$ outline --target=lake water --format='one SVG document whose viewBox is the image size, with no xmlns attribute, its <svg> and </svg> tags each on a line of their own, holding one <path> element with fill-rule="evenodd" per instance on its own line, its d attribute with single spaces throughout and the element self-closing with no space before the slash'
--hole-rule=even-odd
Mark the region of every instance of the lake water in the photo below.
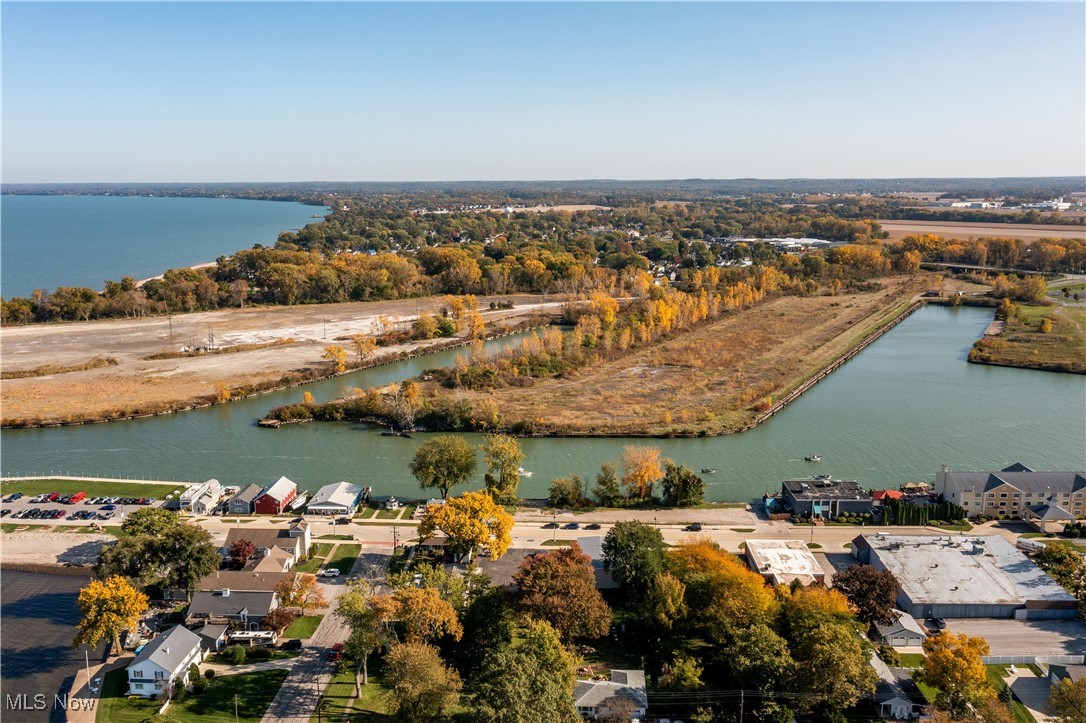
<svg viewBox="0 0 1086 723">
<path fill-rule="evenodd" d="M 68 692 L 77 670 L 87 664 L 83 650 L 70 648 L 79 616 L 76 600 L 79 589 L 87 583 L 87 577 L 4 571 L 0 577 L 0 598 L 3 614 L 0 618 L 0 634 L 2 641 L 0 664 L 0 719 L 7 721 L 65 721 L 63 710 L 54 709 L 54 695 L 61 691 Z M 104 645 L 89 655 L 91 665 L 103 661 Z M 13 709 L 18 695 L 26 702 L 22 709 Z M 35 704 L 42 706 L 41 710 L 32 710 Z"/>
<path fill-rule="evenodd" d="M 545 497 L 551 478 L 575 473 L 593 478 L 603 461 L 619 459 L 625 444 L 658 444 L 667 456 L 696 469 L 712 467 L 719 472 L 705 477 L 711 501 L 742 501 L 779 488 L 781 479 L 824 472 L 877 488 L 933 477 L 941 464 L 957 469 L 998 469 L 1017 461 L 1039 470 L 1086 469 L 1086 376 L 967 364 L 966 353 L 992 318 L 989 310 L 932 306 L 920 310 L 766 423 L 742 434 L 702 439 L 522 439 L 532 478 L 521 481 L 520 494 L 526 497 Z M 457 352 L 449 351 L 289 390 L 180 414 L 108 424 L 1 432 L 0 468 L 5 475 L 58 472 L 102 476 L 119 475 L 178 480 L 217 478 L 227 484 L 269 483 L 284 474 L 307 489 L 342 480 L 374 485 L 376 493 L 412 498 L 421 494 L 406 465 L 425 434 L 411 439 L 383 437 L 374 428 L 348 423 L 312 423 L 268 431 L 254 424 L 272 406 L 301 400 L 307 390 L 319 401 L 340 396 L 349 386 L 370 387 L 413 376 L 426 368 L 452 364 Z M 803 456 L 814 453 L 824 455 L 821 464 L 804 463 Z M 471 486 L 482 486 L 482 468 Z"/>
<path fill-rule="evenodd" d="M 172 268 L 185 267 L 207 262 L 258 243 L 271 247 L 281 232 L 298 229 L 315 220 L 310 216 L 327 214 L 328 208 L 285 202 L 209 198 L 3 195 L 0 199 L 0 293 L 5 298 L 28 296 L 36 287 L 51 291 L 58 286 L 87 286 L 101 291 L 107 280 L 119 281 L 125 275 L 144 280 Z"/>
</svg>

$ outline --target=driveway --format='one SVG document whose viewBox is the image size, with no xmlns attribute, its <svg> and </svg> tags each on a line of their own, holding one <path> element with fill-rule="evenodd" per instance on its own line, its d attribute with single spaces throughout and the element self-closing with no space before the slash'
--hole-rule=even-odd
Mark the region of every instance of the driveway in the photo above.
<svg viewBox="0 0 1086 723">
<path fill-rule="evenodd" d="M 1019 668 L 1015 674 L 1005 679 L 1015 695 L 1030 711 L 1037 723 L 1046 723 L 1052 719 L 1042 711 L 1046 711 L 1049 692 L 1049 684 L 1047 679 L 1035 677 L 1028 668 Z"/>
</svg>

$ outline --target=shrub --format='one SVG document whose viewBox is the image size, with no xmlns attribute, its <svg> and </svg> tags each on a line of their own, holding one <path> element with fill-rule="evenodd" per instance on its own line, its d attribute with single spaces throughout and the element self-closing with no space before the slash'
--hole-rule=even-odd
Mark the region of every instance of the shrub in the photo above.
<svg viewBox="0 0 1086 723">
<path fill-rule="evenodd" d="M 205 691 L 209 685 L 210 681 L 206 679 L 197 678 L 192 684 L 193 690 L 194 695 L 202 695 Z"/>
<path fill-rule="evenodd" d="M 236 665 L 243 665 L 246 661 L 247 653 L 246 648 L 240 645 L 234 645 L 227 648 L 224 652 L 229 663 Z"/>
<path fill-rule="evenodd" d="M 877 650 L 878 657 L 889 666 L 898 667 L 900 664 L 900 657 L 897 651 L 892 647 L 888 645 L 880 645 Z"/>
<path fill-rule="evenodd" d="M 208 680 L 214 679 L 215 674 L 215 670 L 210 668 L 204 671 L 204 677 Z"/>
</svg>

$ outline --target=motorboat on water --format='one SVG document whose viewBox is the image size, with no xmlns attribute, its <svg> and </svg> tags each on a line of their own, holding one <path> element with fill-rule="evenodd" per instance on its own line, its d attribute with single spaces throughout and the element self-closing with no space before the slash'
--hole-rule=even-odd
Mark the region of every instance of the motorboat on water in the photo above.
<svg viewBox="0 0 1086 723">
<path fill-rule="evenodd" d="M 817 454 L 812 454 L 804 457 L 804 460 L 808 462 L 819 462 L 822 460 L 822 456 Z"/>
<path fill-rule="evenodd" d="M 529 478 L 534 474 L 530 471 L 528 471 L 519 466 L 517 472 L 520 477 Z"/>
</svg>

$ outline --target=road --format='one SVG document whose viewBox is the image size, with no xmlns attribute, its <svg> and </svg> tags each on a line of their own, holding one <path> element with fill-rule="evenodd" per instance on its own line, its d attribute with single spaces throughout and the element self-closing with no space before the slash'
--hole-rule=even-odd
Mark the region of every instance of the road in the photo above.
<svg viewBox="0 0 1086 723">
<path fill-rule="evenodd" d="M 328 659 L 330 648 L 336 643 L 344 641 L 348 633 L 347 626 L 331 612 L 335 606 L 335 599 L 347 588 L 343 577 L 331 583 L 322 583 L 329 610 L 294 665 L 263 718 L 261 723 L 307 723 L 315 713 L 322 692 L 328 684 L 335 670 L 335 664 Z M 383 581 L 391 556 L 391 544 L 383 545 L 371 545 L 364 547 L 349 575 L 361 575 L 376 589 Z"/>
</svg>

